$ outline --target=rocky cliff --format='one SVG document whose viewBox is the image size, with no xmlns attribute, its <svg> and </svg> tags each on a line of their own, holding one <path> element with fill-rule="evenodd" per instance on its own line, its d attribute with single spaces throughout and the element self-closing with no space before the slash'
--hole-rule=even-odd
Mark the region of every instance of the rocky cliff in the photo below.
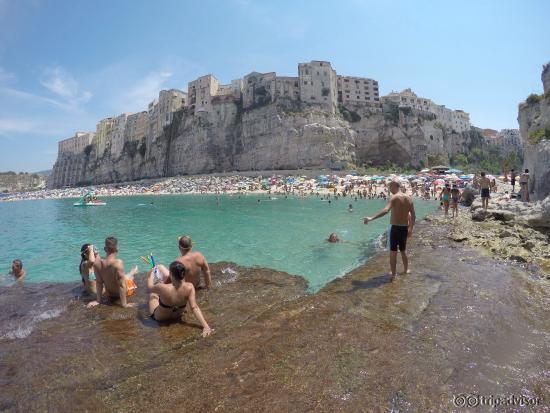
<svg viewBox="0 0 550 413">
<path fill-rule="evenodd" d="M 73 184 L 108 183 L 175 175 L 233 171 L 321 168 L 338 170 L 364 164 L 379 165 L 390 163 L 401 165 L 422 166 L 429 155 L 436 155 L 443 159 L 467 152 L 474 146 L 481 145 L 481 136 L 476 128 L 460 134 L 446 128 L 432 115 L 390 105 L 381 111 L 364 106 L 356 107 L 343 107 L 335 113 L 296 101 L 281 99 L 274 103 L 260 105 L 244 110 L 240 103 L 231 100 L 216 102 L 213 111 L 193 114 L 186 109 L 175 112 L 173 121 L 158 137 L 125 143 L 120 156 L 115 157 L 107 150 L 99 155 L 94 144 L 76 157 L 58 159 L 53 171 L 63 178 L 78 171 L 79 176 L 56 180 L 52 186 L 61 186 L 59 182 Z"/>
<path fill-rule="evenodd" d="M 528 97 L 527 100 L 519 105 L 518 121 L 520 126 L 520 131 L 524 146 L 524 165 L 530 172 L 530 190 L 534 192 L 535 199 L 542 199 L 550 194 L 550 62 L 543 67 L 542 79 L 544 88 L 544 94 L 540 95 L 533 94 Z"/>
</svg>

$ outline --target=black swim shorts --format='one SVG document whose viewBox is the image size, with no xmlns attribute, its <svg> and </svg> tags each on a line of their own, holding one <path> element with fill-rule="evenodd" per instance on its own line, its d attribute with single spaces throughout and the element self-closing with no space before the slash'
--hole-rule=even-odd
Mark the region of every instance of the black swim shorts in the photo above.
<svg viewBox="0 0 550 413">
<path fill-rule="evenodd" d="M 390 231 L 390 251 L 397 251 L 399 246 L 399 251 L 406 251 L 406 246 L 408 231 L 408 227 L 404 226 L 392 225 Z"/>
<path fill-rule="evenodd" d="M 490 192 L 489 188 L 482 188 L 481 191 L 481 198 L 490 198 Z"/>
</svg>

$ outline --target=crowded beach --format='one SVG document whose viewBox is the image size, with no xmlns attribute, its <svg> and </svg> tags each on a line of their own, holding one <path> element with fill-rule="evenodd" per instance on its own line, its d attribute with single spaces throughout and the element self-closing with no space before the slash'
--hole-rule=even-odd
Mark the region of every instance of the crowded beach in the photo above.
<svg viewBox="0 0 550 413">
<path fill-rule="evenodd" d="M 326 197 L 352 196 L 361 199 L 388 198 L 388 183 L 396 179 L 400 181 L 402 190 L 412 196 L 427 199 L 446 199 L 446 186 L 450 191 L 454 188 L 462 193 L 467 188 L 479 190 L 481 174 L 466 174 L 462 171 L 444 166 L 436 166 L 428 169 L 423 169 L 415 174 L 395 174 L 361 175 L 353 171 L 343 174 L 322 174 L 314 176 L 300 175 L 274 175 L 267 177 L 261 175 L 254 177 L 238 175 L 224 176 L 205 175 L 192 177 L 185 176 L 112 184 L 108 184 L 74 188 L 47 189 L 30 192 L 3 194 L 0 200 L 5 202 L 26 200 L 80 198 L 92 192 L 96 198 L 115 196 L 193 194 L 225 194 L 229 195 L 244 194 L 291 194 L 295 196 L 321 196 Z M 512 174 L 509 181 L 508 175 L 496 177 L 488 174 L 486 176 L 490 192 L 504 197 L 528 199 L 528 193 L 522 193 L 519 176 Z M 466 204 L 470 204 L 472 200 L 466 200 Z"/>
</svg>

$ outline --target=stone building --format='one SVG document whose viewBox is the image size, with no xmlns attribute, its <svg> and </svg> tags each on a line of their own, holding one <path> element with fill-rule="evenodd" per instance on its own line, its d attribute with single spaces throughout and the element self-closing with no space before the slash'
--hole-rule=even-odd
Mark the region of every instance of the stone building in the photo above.
<svg viewBox="0 0 550 413">
<path fill-rule="evenodd" d="M 206 75 L 200 77 L 197 79 L 188 83 L 188 105 L 194 113 L 201 112 L 212 112 L 212 98 L 217 95 L 219 87 L 219 81 L 214 75 Z"/>
<path fill-rule="evenodd" d="M 147 111 L 143 111 L 138 113 L 132 114 L 127 117 L 126 126 L 124 133 L 124 142 L 138 141 L 146 137 L 147 131 Z"/>
<path fill-rule="evenodd" d="M 172 121 L 174 112 L 180 109 L 188 104 L 188 94 L 182 91 L 174 89 L 160 91 L 158 100 L 156 99 L 148 105 L 148 131 L 147 133 L 149 139 L 154 139 L 162 134 L 163 128 L 169 125 Z"/>
<path fill-rule="evenodd" d="M 434 114 L 442 125 L 457 132 L 469 131 L 471 127 L 469 116 L 469 114 L 461 110 L 452 110 L 442 105 L 435 104 L 431 99 L 423 98 L 418 96 L 409 88 L 399 92 L 392 92 L 382 98 L 385 101 L 392 102 L 400 107 L 405 107 Z"/>
<path fill-rule="evenodd" d="M 96 153 L 97 157 L 102 157 L 106 149 L 109 145 L 111 138 L 112 129 L 115 118 L 109 117 L 104 119 L 100 120 L 96 127 L 96 131 L 95 136 L 93 141 L 96 145 Z"/>
<path fill-rule="evenodd" d="M 111 133 L 111 139 L 110 144 L 111 156 L 116 157 L 120 156 L 124 143 L 125 131 L 128 117 L 132 113 L 124 113 L 114 118 Z"/>
<path fill-rule="evenodd" d="M 293 100 L 300 100 L 300 90 L 299 77 L 285 77 L 277 76 L 275 80 L 275 99 L 280 98 L 287 98 Z"/>
<path fill-rule="evenodd" d="M 338 102 L 345 106 L 346 104 L 358 105 L 379 106 L 380 104 L 378 83 L 376 80 L 359 77 L 343 76 L 337 75 L 337 84 Z"/>
<path fill-rule="evenodd" d="M 276 76 L 275 72 L 264 73 L 252 72 L 243 78 L 243 83 L 242 98 L 243 108 L 248 108 L 258 104 L 263 104 L 274 101 L 275 97 L 276 83 Z"/>
<path fill-rule="evenodd" d="M 58 156 L 63 156 L 61 155 L 71 153 L 75 154 L 84 152 L 85 147 L 91 144 L 94 137 L 96 133 L 90 132 L 76 132 L 75 136 L 67 139 L 62 140 L 58 142 Z"/>
<path fill-rule="evenodd" d="M 303 102 L 322 105 L 331 112 L 335 112 L 337 105 L 337 75 L 334 69 L 332 69 L 330 62 L 324 61 L 312 61 L 308 63 L 300 63 L 298 66 L 300 92 L 300 100 Z"/>
</svg>

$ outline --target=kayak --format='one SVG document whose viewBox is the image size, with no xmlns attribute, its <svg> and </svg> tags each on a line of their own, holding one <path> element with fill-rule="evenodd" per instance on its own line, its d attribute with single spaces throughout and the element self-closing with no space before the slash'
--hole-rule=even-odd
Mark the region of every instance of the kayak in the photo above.
<svg viewBox="0 0 550 413">
<path fill-rule="evenodd" d="M 73 206 L 78 207 L 97 206 L 105 206 L 106 204 L 106 202 L 91 202 L 87 203 L 81 202 L 75 202 L 73 205 Z"/>
</svg>

